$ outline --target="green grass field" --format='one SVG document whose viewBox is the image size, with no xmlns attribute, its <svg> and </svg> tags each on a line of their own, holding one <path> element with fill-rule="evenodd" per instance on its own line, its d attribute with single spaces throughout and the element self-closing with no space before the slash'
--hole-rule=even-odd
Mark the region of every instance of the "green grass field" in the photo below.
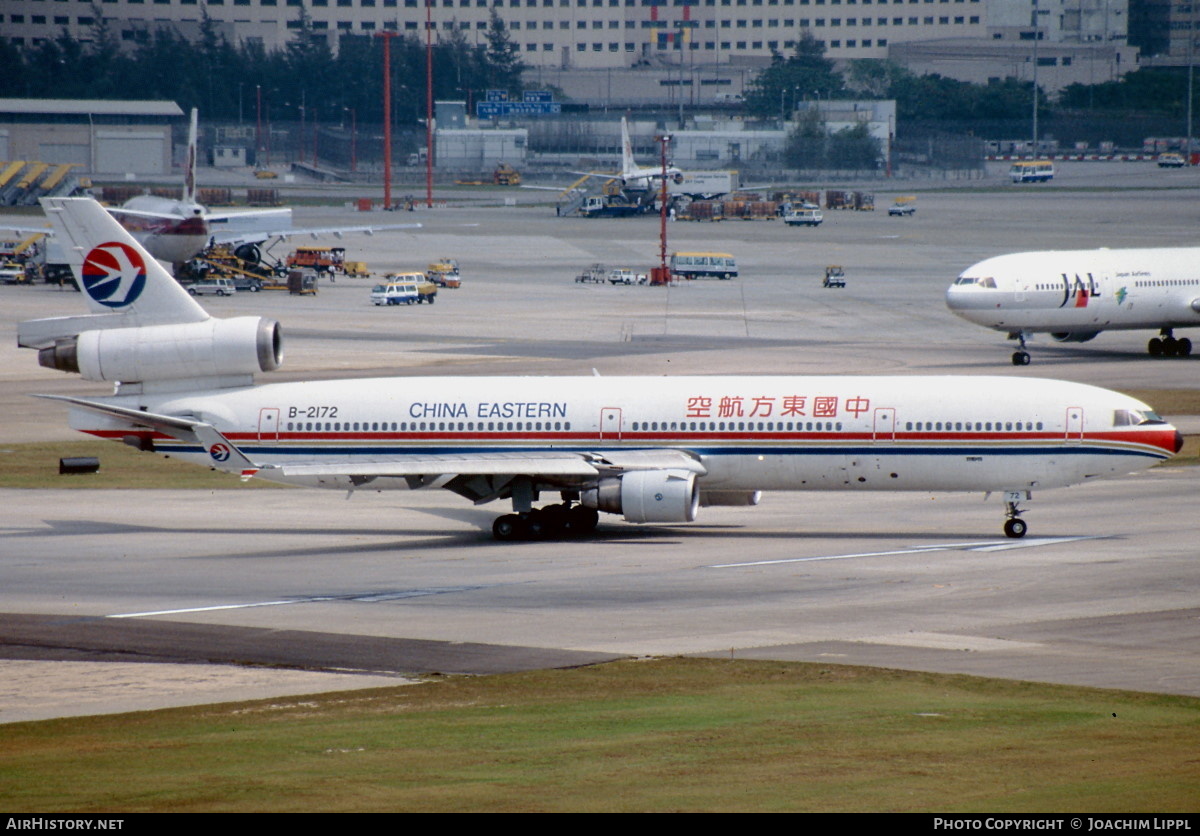
<svg viewBox="0 0 1200 836">
<path fill-rule="evenodd" d="M 433 681 L 388 689 L 0 726 L 0 808 L 13 812 L 114 811 L 697 811 L 1194 812 L 1200 787 L 1200 699 L 837 666 L 670 658 L 616 663 L 573 670 Z"/>
</svg>

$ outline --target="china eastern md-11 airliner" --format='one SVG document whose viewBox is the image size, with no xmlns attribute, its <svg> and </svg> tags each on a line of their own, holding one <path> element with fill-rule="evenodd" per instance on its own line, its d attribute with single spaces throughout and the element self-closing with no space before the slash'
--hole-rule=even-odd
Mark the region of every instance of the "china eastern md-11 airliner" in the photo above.
<svg viewBox="0 0 1200 836">
<path fill-rule="evenodd" d="M 283 356 L 279 323 L 263 317 L 212 319 L 99 205 L 88 199 L 44 199 L 58 234 L 68 241 L 92 314 L 22 322 L 19 345 L 38 349 L 41 364 L 116 384 L 112 397 L 57 397 L 71 405 L 71 426 L 92 435 L 171 455 L 238 475 L 312 487 L 357 490 L 445 488 L 476 503 L 510 499 L 513 510 L 496 518 L 492 533 L 501 540 L 587 534 L 603 511 L 632 522 L 673 524 L 693 521 L 702 505 L 756 505 L 761 491 L 978 491 L 1003 493 L 1008 537 L 1026 534 L 1019 504 L 1034 491 L 1134 472 L 1170 457 L 1180 448 L 1181 435 L 1142 402 L 1104 389 L 1062 381 L 989 377 L 774 376 L 618 377 L 441 377 L 254 384 L 253 374 L 278 368 Z M 534 509 L 542 494 L 557 494 L 558 502 Z"/>
<path fill-rule="evenodd" d="M 1174 329 L 1200 326 L 1200 248 L 1160 248 L 1150 249 L 1025 252 L 989 258 L 966 269 L 947 290 L 946 303 L 953 312 L 970 321 L 1004 333 L 1020 342 L 1011 359 L 1014 365 L 1029 365 L 1030 357 L 1025 340 L 1031 333 L 1048 333 L 1059 342 L 1088 342 L 1102 331 L 1159 329 L 1160 335 L 1149 340 L 1148 351 L 1153 356 L 1189 356 L 1193 350 L 1190 338 L 1174 336 Z"/>
</svg>

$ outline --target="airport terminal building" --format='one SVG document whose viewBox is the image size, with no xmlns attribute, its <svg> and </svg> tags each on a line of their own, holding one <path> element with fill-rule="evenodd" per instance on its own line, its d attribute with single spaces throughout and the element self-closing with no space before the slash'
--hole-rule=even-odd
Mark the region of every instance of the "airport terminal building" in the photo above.
<svg viewBox="0 0 1200 836">
<path fill-rule="evenodd" d="M 158 27 L 168 26 L 194 38 L 206 14 L 231 42 L 257 43 L 269 49 L 281 46 L 302 29 L 305 16 L 316 37 L 327 38 L 335 50 L 340 36 L 394 32 L 422 37 L 428 19 L 435 36 L 457 29 L 474 42 L 484 42 L 493 10 L 505 24 L 537 82 L 556 85 L 575 98 L 577 92 L 627 103 L 624 91 L 666 102 L 681 88 L 691 88 L 689 99 L 698 103 L 736 96 L 774 54 L 788 54 L 806 31 L 823 44 L 828 57 L 840 62 L 864 58 L 897 60 L 919 73 L 934 71 L 975 82 L 1012 77 L 1030 80 L 1036 66 L 1040 85 L 1052 90 L 1073 82 L 1099 83 L 1136 68 L 1138 49 L 1127 44 L 1129 0 L 428 0 L 362 0 L 0 0 L 0 28 L 14 44 L 29 45 L 66 33 L 87 40 L 99 14 L 121 42 L 135 44 Z M 661 76 L 661 83 L 647 83 L 647 73 Z"/>
</svg>

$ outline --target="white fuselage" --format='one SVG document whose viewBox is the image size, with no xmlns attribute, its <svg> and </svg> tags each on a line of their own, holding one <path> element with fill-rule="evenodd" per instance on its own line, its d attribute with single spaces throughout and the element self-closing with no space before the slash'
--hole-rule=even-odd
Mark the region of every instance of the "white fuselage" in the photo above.
<svg viewBox="0 0 1200 836">
<path fill-rule="evenodd" d="M 445 460 L 444 469 L 431 465 L 430 474 L 455 472 L 454 457 L 511 454 L 516 461 L 550 451 L 604 457 L 639 451 L 683 451 L 702 465 L 701 490 L 1033 490 L 1139 470 L 1175 453 L 1177 432 L 1135 399 L 1095 387 L 1053 380 L 970 377 L 817 377 L 551 378 L 404 378 L 273 384 L 211 392 L 113 397 L 104 402 L 163 414 L 188 415 L 212 424 L 255 463 L 280 465 L 350 459 L 375 465 L 370 489 L 420 487 L 410 479 L 388 477 L 377 464 L 413 458 Z M 104 437 L 153 436 L 155 449 L 204 464 L 212 464 L 205 449 L 142 429 L 135 432 L 118 420 L 74 409 L 71 426 Z M 345 475 L 285 477 L 264 468 L 261 477 L 319 487 L 365 486 Z M 542 476 L 538 484 L 546 488 L 578 488 L 580 479 Z"/>
<path fill-rule="evenodd" d="M 966 269 L 945 293 L 949 310 L 970 321 L 1004 333 L 1045 332 L 1068 334 L 1093 334 L 1103 330 L 1160 329 L 1200 326 L 1200 248 L 1150 249 L 1026 252 L 989 258 Z"/>
</svg>

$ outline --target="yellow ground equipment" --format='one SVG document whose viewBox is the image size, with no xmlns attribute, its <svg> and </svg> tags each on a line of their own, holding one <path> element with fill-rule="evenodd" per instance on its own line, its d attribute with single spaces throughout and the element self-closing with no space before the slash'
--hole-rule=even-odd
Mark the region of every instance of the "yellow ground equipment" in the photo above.
<svg viewBox="0 0 1200 836">
<path fill-rule="evenodd" d="M 493 182 L 495 185 L 514 186 L 520 185 L 522 180 L 520 173 L 513 167 L 505 163 L 500 163 L 493 172 Z"/>
</svg>

